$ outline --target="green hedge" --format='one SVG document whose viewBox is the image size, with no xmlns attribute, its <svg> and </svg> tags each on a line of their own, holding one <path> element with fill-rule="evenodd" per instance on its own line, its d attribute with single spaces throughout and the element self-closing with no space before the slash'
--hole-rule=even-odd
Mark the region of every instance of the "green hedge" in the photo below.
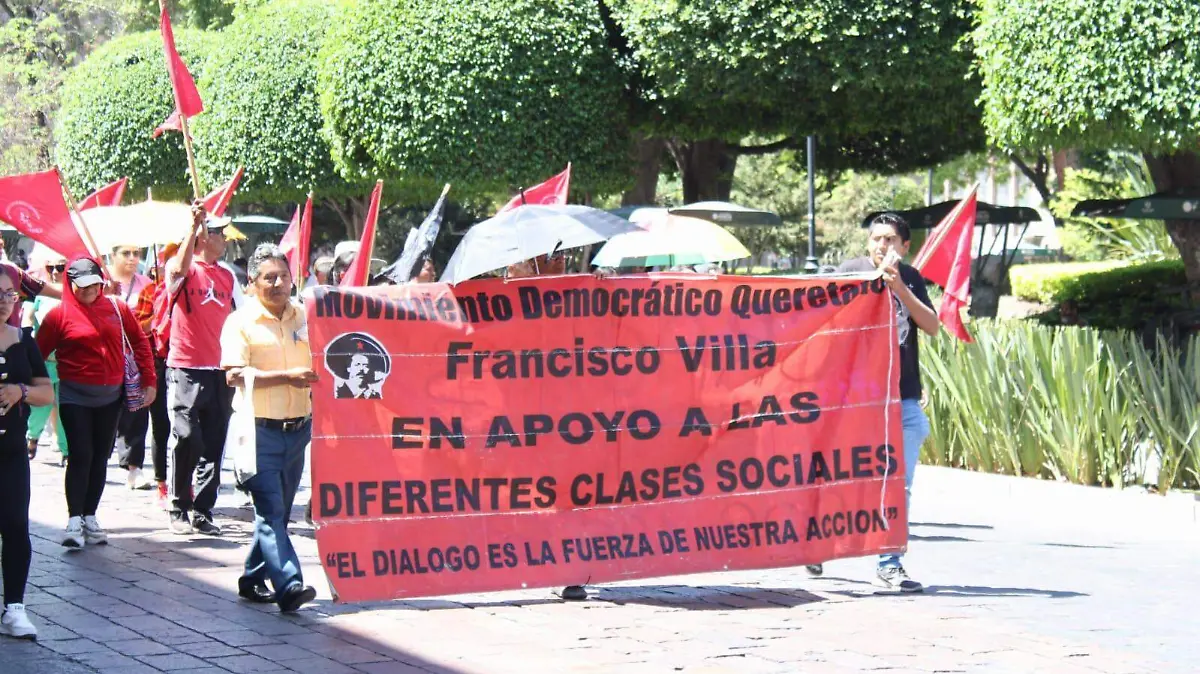
<svg viewBox="0 0 1200 674">
<path fill-rule="evenodd" d="M 1153 483 L 1163 492 L 1171 488 L 1196 488 L 1200 474 L 1200 339 L 1193 338 L 1180 348 L 1160 337 L 1153 350 L 1144 348 L 1139 338 L 1123 333 L 1071 327 L 1048 327 L 1025 321 L 976 320 L 971 324 L 975 343 L 962 343 L 946 335 L 924 341 L 922 367 L 932 433 L 923 450 L 923 462 L 991 472 L 1062 479 L 1081 484 L 1123 486 Z"/>
<path fill-rule="evenodd" d="M 1083 275 L 1107 271 L 1128 264 L 1122 261 L 1106 261 L 1104 262 L 1077 262 L 1054 264 L 1017 265 L 1010 268 L 1009 275 L 1012 294 L 1020 299 L 1048 304 L 1055 304 L 1061 301 L 1061 295 L 1066 287 L 1074 283 L 1076 279 Z"/>
<path fill-rule="evenodd" d="M 1179 260 L 1165 260 L 1132 265 L 1121 262 L 1081 263 L 1058 265 L 1032 265 L 1012 268 L 1010 278 L 1014 295 L 1052 305 L 1055 309 L 1042 318 L 1049 323 L 1081 324 L 1103 329 L 1122 329 L 1137 330 L 1149 325 L 1154 325 L 1187 308 L 1185 293 L 1186 279 L 1183 262 Z"/>
</svg>

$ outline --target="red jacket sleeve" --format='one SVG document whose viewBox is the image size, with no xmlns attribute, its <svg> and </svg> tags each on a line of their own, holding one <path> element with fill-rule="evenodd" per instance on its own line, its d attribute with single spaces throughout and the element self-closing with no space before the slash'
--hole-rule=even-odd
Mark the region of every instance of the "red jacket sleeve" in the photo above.
<svg viewBox="0 0 1200 674">
<path fill-rule="evenodd" d="M 44 359 L 48 359 L 58 347 L 62 337 L 61 322 L 61 306 L 56 306 L 50 310 L 40 324 L 35 339 Z"/>
<path fill-rule="evenodd" d="M 125 333 L 133 349 L 141 378 L 141 383 L 144 388 L 157 388 L 156 372 L 153 354 L 150 344 L 146 335 L 142 330 L 132 311 L 126 303 L 118 301 L 114 305 L 119 307 L 120 316 Z"/>
</svg>

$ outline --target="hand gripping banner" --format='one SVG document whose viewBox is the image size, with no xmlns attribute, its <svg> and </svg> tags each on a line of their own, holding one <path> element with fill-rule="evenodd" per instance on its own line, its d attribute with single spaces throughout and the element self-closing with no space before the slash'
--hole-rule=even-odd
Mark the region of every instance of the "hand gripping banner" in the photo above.
<svg viewBox="0 0 1200 674">
<path fill-rule="evenodd" d="M 896 331 L 891 297 L 881 279 L 865 277 L 750 278 L 653 275 L 603 279 L 579 276 L 345 289 L 321 287 L 306 305 L 315 370 L 312 472 L 318 547 L 337 599 L 359 601 L 600 582 L 729 569 L 784 567 L 904 549 L 907 540 Z"/>
</svg>

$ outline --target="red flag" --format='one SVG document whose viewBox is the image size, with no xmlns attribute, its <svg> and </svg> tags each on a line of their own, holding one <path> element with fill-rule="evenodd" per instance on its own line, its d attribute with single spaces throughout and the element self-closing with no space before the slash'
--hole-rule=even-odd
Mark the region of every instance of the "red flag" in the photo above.
<svg viewBox="0 0 1200 674">
<path fill-rule="evenodd" d="M 167 67 L 172 85 L 177 110 L 188 118 L 193 117 L 203 111 L 203 104 L 190 73 L 177 51 L 170 21 L 165 2 L 161 2 L 160 7 L 160 28 L 162 36 Z"/>
<path fill-rule="evenodd" d="M 523 205 L 562 205 L 567 203 L 570 178 L 571 166 L 569 162 L 565 171 L 550 178 L 544 182 L 525 190 L 511 200 L 496 213 L 499 214 Z"/>
<path fill-rule="evenodd" d="M 0 218 L 28 237 L 43 244 L 69 259 L 91 255 L 63 197 L 63 190 L 60 176 L 55 168 L 42 172 L 0 178 Z"/>
<path fill-rule="evenodd" d="M 287 230 L 280 241 L 279 247 L 288 259 L 291 272 L 297 287 L 303 287 L 306 275 L 312 227 L 312 199 L 311 194 L 302 210 L 298 207 Z"/>
<path fill-rule="evenodd" d="M 223 215 L 230 201 L 236 190 L 244 171 L 244 167 L 238 167 L 233 177 L 225 184 L 215 189 L 203 198 L 202 202 L 207 212 L 215 217 L 219 217 Z"/>
<path fill-rule="evenodd" d="M 78 204 L 78 210 L 81 211 L 91 208 L 101 206 L 119 206 L 128 181 L 127 176 L 101 188 L 86 197 L 83 201 Z"/>
<path fill-rule="evenodd" d="M 341 281 L 340 286 L 345 287 L 366 286 L 368 281 L 377 221 L 383 181 L 379 180 L 373 190 L 358 251 L 353 261 Z"/>
<path fill-rule="evenodd" d="M 179 112 L 176 108 L 165 121 L 152 132 L 152 138 L 156 139 L 167 131 L 177 131 L 182 132 L 182 127 Z"/>
<path fill-rule="evenodd" d="M 939 318 L 949 332 L 962 341 L 969 342 L 973 340 L 962 321 L 961 309 L 967 307 L 970 290 L 971 262 L 971 245 L 976 221 L 977 189 L 973 189 L 969 196 L 963 199 L 932 231 L 922 248 L 914 260 L 913 265 L 927 279 L 943 287 L 944 295 L 938 313 Z"/>
</svg>

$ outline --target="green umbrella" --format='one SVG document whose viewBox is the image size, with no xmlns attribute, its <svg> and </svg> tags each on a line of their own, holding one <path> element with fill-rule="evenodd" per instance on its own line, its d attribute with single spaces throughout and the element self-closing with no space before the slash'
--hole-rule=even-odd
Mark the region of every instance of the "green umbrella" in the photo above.
<svg viewBox="0 0 1200 674">
<path fill-rule="evenodd" d="M 1136 198 L 1087 200 L 1079 202 L 1072 210 L 1072 217 L 1094 217 L 1165 220 L 1200 220 L 1200 190 L 1179 189 Z"/>
</svg>

